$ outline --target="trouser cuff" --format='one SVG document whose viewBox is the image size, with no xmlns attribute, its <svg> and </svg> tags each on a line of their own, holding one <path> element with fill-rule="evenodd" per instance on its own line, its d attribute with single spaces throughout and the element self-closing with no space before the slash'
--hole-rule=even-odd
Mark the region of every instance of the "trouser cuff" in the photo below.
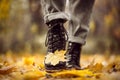
<svg viewBox="0 0 120 80">
<path fill-rule="evenodd" d="M 86 42 L 85 39 L 79 37 L 71 36 L 70 36 L 68 41 L 71 42 L 80 43 L 81 45 L 85 45 Z"/>
<path fill-rule="evenodd" d="M 46 15 L 45 17 L 44 15 L 44 19 L 45 23 L 48 23 L 53 20 L 59 19 L 63 19 L 65 23 L 68 19 L 69 21 L 69 17 L 66 13 L 62 12 L 54 12 L 56 13 L 51 13 Z"/>
</svg>

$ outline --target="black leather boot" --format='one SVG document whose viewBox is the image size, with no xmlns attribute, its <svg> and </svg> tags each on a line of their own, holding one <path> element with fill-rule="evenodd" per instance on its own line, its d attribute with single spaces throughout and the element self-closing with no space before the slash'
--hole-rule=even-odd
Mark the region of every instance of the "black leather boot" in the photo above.
<svg viewBox="0 0 120 80">
<path fill-rule="evenodd" d="M 66 54 L 66 58 L 67 60 L 66 65 L 67 69 L 77 69 L 77 70 L 81 69 L 80 66 L 80 57 L 81 49 L 82 45 L 78 43 L 70 42 L 68 44 L 68 48 Z"/>
<path fill-rule="evenodd" d="M 61 19 L 62 20 L 57 20 L 51 21 L 51 22 L 47 24 L 49 28 L 48 33 L 46 39 L 46 45 L 48 49 L 47 50 L 48 55 L 47 53 L 48 56 L 50 54 L 48 53 L 53 53 L 53 55 L 55 51 L 58 50 L 58 51 L 61 50 L 65 50 L 66 42 L 66 38 L 65 40 L 66 36 L 64 35 L 67 35 L 65 28 L 63 26 L 64 21 Z M 50 64 L 52 63 L 46 63 L 46 57 L 44 63 L 45 63 L 45 67 L 46 71 L 50 72 L 48 71 L 52 72 L 52 70 L 57 70 L 64 69 L 65 68 L 65 64 L 67 63 L 60 61 L 58 64 L 54 65 Z"/>
</svg>

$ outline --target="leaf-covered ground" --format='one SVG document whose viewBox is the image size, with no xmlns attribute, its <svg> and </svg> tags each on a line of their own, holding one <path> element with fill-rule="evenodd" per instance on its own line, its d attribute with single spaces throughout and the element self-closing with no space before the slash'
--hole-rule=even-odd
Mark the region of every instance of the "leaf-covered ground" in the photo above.
<svg viewBox="0 0 120 80">
<path fill-rule="evenodd" d="M 26 53 L 18 54 L 14 54 L 10 52 L 8 52 L 8 53 L 0 55 L 0 80 L 120 80 L 120 55 L 109 55 L 111 56 L 105 55 L 96 54 L 92 55 L 82 54 L 81 58 L 81 62 L 82 70 L 68 70 L 54 73 L 50 74 L 46 73 L 44 67 L 43 63 L 44 61 L 44 56 L 46 55 L 37 53 L 32 54 Z"/>
</svg>

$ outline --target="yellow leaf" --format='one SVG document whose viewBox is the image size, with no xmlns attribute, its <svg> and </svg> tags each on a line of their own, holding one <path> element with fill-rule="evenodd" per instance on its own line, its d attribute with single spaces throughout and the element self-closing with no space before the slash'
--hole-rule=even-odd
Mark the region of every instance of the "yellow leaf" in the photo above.
<svg viewBox="0 0 120 80">
<path fill-rule="evenodd" d="M 29 65 L 30 65 L 34 63 L 34 57 L 24 57 L 22 60 L 24 64 Z"/>
<path fill-rule="evenodd" d="M 65 62 L 66 60 L 64 55 L 66 51 L 60 50 L 62 51 L 57 51 L 59 50 L 55 51 L 55 53 L 50 53 L 46 56 L 45 63 L 47 64 L 51 63 L 49 64 L 55 65 L 59 63 L 60 61 Z"/>
<path fill-rule="evenodd" d="M 91 71 L 88 69 L 84 69 L 86 70 L 66 70 L 54 73 L 49 74 L 53 77 L 67 78 L 76 77 L 92 77 L 96 75 Z"/>
<path fill-rule="evenodd" d="M 30 71 L 24 74 L 23 76 L 25 80 L 36 80 L 41 77 L 45 76 L 46 73 L 44 71 L 40 71 L 36 70 L 34 71 Z"/>
</svg>

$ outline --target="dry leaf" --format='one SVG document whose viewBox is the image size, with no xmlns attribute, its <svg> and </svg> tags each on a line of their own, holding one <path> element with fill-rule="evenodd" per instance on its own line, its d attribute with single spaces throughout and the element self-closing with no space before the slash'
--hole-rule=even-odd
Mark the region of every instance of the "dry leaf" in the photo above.
<svg viewBox="0 0 120 80">
<path fill-rule="evenodd" d="M 43 71 L 33 70 L 34 71 L 30 71 L 24 74 L 23 76 L 25 80 L 37 80 L 41 77 L 44 77 L 46 73 L 47 72 Z"/>
<path fill-rule="evenodd" d="M 88 69 L 84 69 L 86 70 L 66 70 L 54 73 L 50 74 L 52 77 L 62 78 L 66 78 L 79 77 L 91 77 L 96 76 L 93 72 Z"/>
<path fill-rule="evenodd" d="M 7 67 L 0 68 L 0 74 L 7 74 L 11 73 L 15 70 L 15 66 L 5 66 Z"/>
<path fill-rule="evenodd" d="M 46 64 L 50 64 L 55 65 L 59 63 L 60 61 L 65 62 L 66 60 L 64 55 L 66 51 L 62 51 L 64 50 L 58 51 L 58 50 L 54 52 L 56 53 L 49 53 L 46 57 L 45 62 Z"/>
</svg>

